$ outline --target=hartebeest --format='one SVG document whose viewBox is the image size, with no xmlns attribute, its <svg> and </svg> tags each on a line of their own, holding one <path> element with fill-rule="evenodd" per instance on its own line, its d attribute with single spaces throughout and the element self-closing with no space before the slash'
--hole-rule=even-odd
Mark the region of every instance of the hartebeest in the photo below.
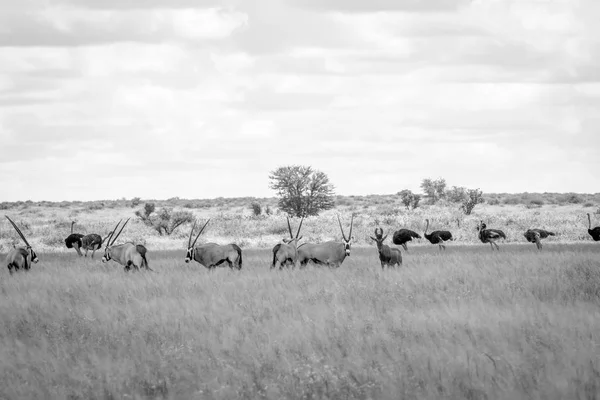
<svg viewBox="0 0 600 400">
<path fill-rule="evenodd" d="M 191 240 L 197 222 L 195 221 L 189 236 L 185 262 L 188 263 L 192 260 L 196 261 L 207 268 L 212 269 L 226 262 L 230 268 L 236 268 L 241 271 L 242 265 L 242 250 L 238 245 L 233 243 L 225 245 L 221 245 L 214 243 L 208 243 L 202 244 L 197 247 L 194 246 L 210 220 L 210 218 L 199 231 L 194 241 Z"/>
<path fill-rule="evenodd" d="M 152 271 L 148 264 L 146 256 L 147 250 L 143 245 L 130 242 L 115 246 L 114 243 L 122 232 L 129 219 L 125 222 L 122 226 L 118 233 L 114 234 L 122 220 L 120 220 L 110 235 L 106 242 L 105 252 L 102 258 L 103 263 L 107 262 L 112 259 L 120 264 L 124 266 L 124 271 L 129 271 L 132 266 L 138 271 L 140 267 L 144 267 L 148 270 Z"/>
<path fill-rule="evenodd" d="M 390 246 L 383 244 L 388 235 L 383 236 L 383 232 L 382 228 L 375 228 L 375 237 L 370 236 L 371 239 L 376 242 L 377 247 L 382 269 L 384 269 L 385 265 L 389 267 L 394 266 L 402 266 L 402 256 L 400 250 L 396 248 L 391 248 Z"/>
<path fill-rule="evenodd" d="M 339 216 L 337 217 L 343 240 L 342 242 L 330 241 L 317 244 L 306 243 L 298 247 L 298 261 L 302 267 L 304 266 L 310 261 L 316 264 L 325 265 L 337 268 L 341 265 L 347 256 L 350 256 L 352 238 L 352 231 L 354 214 L 352 214 L 349 233 L 348 237 L 345 235 Z"/>
<path fill-rule="evenodd" d="M 36 264 L 39 260 L 36 254 L 18 227 L 9 217 L 5 215 L 25 244 L 25 247 L 22 246 L 16 247 L 10 250 L 6 257 L 6 263 L 10 273 L 12 274 L 14 270 L 24 269 L 25 270 L 29 270 L 32 262 Z"/>
<path fill-rule="evenodd" d="M 295 267 L 298 254 L 298 242 L 303 236 L 299 236 L 304 218 L 301 219 L 296 235 L 293 235 L 289 217 L 287 217 L 288 230 L 290 235 L 289 239 L 285 238 L 273 248 L 273 259 L 271 269 L 279 267 L 279 269 L 289 264 Z"/>
</svg>

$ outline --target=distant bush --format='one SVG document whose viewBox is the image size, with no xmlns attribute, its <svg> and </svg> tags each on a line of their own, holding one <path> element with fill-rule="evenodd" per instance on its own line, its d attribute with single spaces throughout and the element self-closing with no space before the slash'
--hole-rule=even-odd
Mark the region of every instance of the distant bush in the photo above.
<svg viewBox="0 0 600 400">
<path fill-rule="evenodd" d="M 402 203 L 406 208 L 407 210 L 411 209 L 415 209 L 418 207 L 421 200 L 421 195 L 417 194 L 415 194 L 411 191 L 407 189 L 401 190 L 403 191 L 398 192 L 398 194 Z"/>
<path fill-rule="evenodd" d="M 188 211 L 174 211 L 170 208 L 165 207 L 157 211 L 154 203 L 146 203 L 143 210 L 136 211 L 135 214 L 142 222 L 156 230 L 161 236 L 166 235 L 171 235 L 173 231 L 183 224 L 193 221 L 193 214 Z"/>
<path fill-rule="evenodd" d="M 260 216 L 262 213 L 262 207 L 260 203 L 256 202 L 253 202 L 250 204 L 250 208 L 254 216 Z"/>
<path fill-rule="evenodd" d="M 497 198 L 492 198 L 488 200 L 487 199 L 487 204 L 492 205 L 498 205 L 500 204 L 500 200 Z"/>
<path fill-rule="evenodd" d="M 93 203 L 87 206 L 87 209 L 92 211 L 95 210 L 100 210 L 104 208 L 105 206 L 106 205 L 102 202 L 100 203 Z"/>
<path fill-rule="evenodd" d="M 587 208 L 590 207 L 594 207 L 595 205 L 595 204 L 591 202 L 587 202 L 582 206 Z"/>
<path fill-rule="evenodd" d="M 133 197 L 130 202 L 130 206 L 133 208 L 138 206 L 141 202 L 141 198 L 139 197 Z"/>
<path fill-rule="evenodd" d="M 562 204 L 566 203 L 571 204 L 578 204 L 583 203 L 584 200 L 578 195 L 574 193 L 570 193 L 568 194 L 559 196 L 559 202 Z"/>
<path fill-rule="evenodd" d="M 507 197 L 502 200 L 503 205 L 504 204 L 509 205 L 515 205 L 520 203 L 520 201 L 518 198 L 514 197 Z"/>
</svg>

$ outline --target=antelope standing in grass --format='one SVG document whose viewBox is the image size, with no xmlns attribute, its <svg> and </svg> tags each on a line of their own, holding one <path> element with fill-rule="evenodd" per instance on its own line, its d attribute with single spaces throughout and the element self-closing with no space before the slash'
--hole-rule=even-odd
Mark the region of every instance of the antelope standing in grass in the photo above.
<svg viewBox="0 0 600 400">
<path fill-rule="evenodd" d="M 290 264 L 295 268 L 298 254 L 298 243 L 302 236 L 299 236 L 304 218 L 304 216 L 301 220 L 296 235 L 293 235 L 290 223 L 289 217 L 287 217 L 287 223 L 290 236 L 290 239 L 285 238 L 273 248 L 273 259 L 271 269 L 278 267 L 280 270 L 284 266 Z"/>
<path fill-rule="evenodd" d="M 114 235 L 122 220 L 119 221 L 115 228 L 109 236 L 107 240 L 104 255 L 101 262 L 105 263 L 112 259 L 120 264 L 124 266 L 124 271 L 129 271 L 132 266 L 138 271 L 140 267 L 144 267 L 148 270 L 153 271 L 149 266 L 146 256 L 147 250 L 145 246 L 129 242 L 119 245 L 113 245 L 130 219 L 128 218 L 116 235 Z"/>
<path fill-rule="evenodd" d="M 382 228 L 375 228 L 375 237 L 369 237 L 376 242 L 382 269 L 383 270 L 386 264 L 388 267 L 395 266 L 402 266 L 402 256 L 400 250 L 396 248 L 391 248 L 390 246 L 383 244 L 388 235 L 383 236 L 383 232 Z"/>
<path fill-rule="evenodd" d="M 71 228 L 71 232 L 69 236 L 65 239 L 65 244 L 67 248 L 75 248 L 75 249 L 79 256 L 84 256 L 83 255 L 80 249 L 84 248 L 85 252 L 85 257 L 87 257 L 88 251 L 92 250 L 91 258 L 93 259 L 96 250 L 100 249 L 103 243 L 107 238 L 110 234 L 103 239 L 100 235 L 93 233 L 85 235 L 78 233 L 74 233 L 73 228 L 76 221 L 72 221 Z"/>
<path fill-rule="evenodd" d="M 431 232 L 430 234 L 426 234 L 429 226 L 429 219 L 426 219 L 426 228 L 424 233 L 424 237 L 433 244 L 438 244 L 441 251 L 446 249 L 444 242 L 453 240 L 452 233 L 448 231 L 439 230 Z"/>
<path fill-rule="evenodd" d="M 36 254 L 16 224 L 7 216 L 5 216 L 10 222 L 25 244 L 26 246 L 16 247 L 10 250 L 6 257 L 6 264 L 11 275 L 13 273 L 13 269 L 16 270 L 22 269 L 27 270 L 31 269 L 31 263 L 37 263 L 39 260 Z"/>
<path fill-rule="evenodd" d="M 503 231 L 496 229 L 486 229 L 486 224 L 481 220 L 477 228 L 479 231 L 479 239 L 484 243 L 490 243 L 493 252 L 495 246 L 496 250 L 499 250 L 499 246 L 497 245 L 496 240 L 502 239 L 506 239 L 506 235 Z"/>
<path fill-rule="evenodd" d="M 237 244 L 219 245 L 215 243 L 208 243 L 195 247 L 195 244 L 209 222 L 210 218 L 199 231 L 193 243 L 192 238 L 193 232 L 196 226 L 195 220 L 188 241 L 188 246 L 185 261 L 187 264 L 193 259 L 210 270 L 226 262 L 230 268 L 236 268 L 241 271 L 242 265 L 242 250 Z"/>
<path fill-rule="evenodd" d="M 317 244 L 305 243 L 298 248 L 298 261 L 301 266 L 305 266 L 310 261 L 316 264 L 339 268 L 347 256 L 350 256 L 351 242 L 354 238 L 352 236 L 352 230 L 354 215 L 354 213 L 351 218 L 350 228 L 348 238 L 345 234 L 339 217 L 338 215 L 338 221 L 343 240 L 342 242 L 329 241 Z"/>
<path fill-rule="evenodd" d="M 524 235 L 528 242 L 535 243 L 538 249 L 538 250 L 542 250 L 542 246 L 541 239 L 545 239 L 549 236 L 555 236 L 555 233 L 541 229 L 534 228 L 536 229 L 528 229 L 524 234 Z"/>
</svg>

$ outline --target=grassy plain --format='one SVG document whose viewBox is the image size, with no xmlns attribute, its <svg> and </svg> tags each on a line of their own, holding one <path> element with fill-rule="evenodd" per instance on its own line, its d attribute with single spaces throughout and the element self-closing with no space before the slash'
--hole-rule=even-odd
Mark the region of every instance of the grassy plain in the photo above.
<svg viewBox="0 0 600 400">
<path fill-rule="evenodd" d="M 190 227 L 185 225 L 167 238 L 133 218 L 121 238 L 147 244 L 150 264 L 157 272 L 124 273 L 120 265 L 80 258 L 63 246 L 73 219 L 79 233 L 107 233 L 119 218 L 129 218 L 137 208 L 124 201 L 81 203 L 0 203 L 3 213 L 11 216 L 21 227 L 42 260 L 30 272 L 10 275 L 3 264 L 0 268 L 0 399 L 128 399 L 337 398 L 341 399 L 454 398 L 483 399 L 558 398 L 597 398 L 600 391 L 600 244 L 592 242 L 587 233 L 587 211 L 598 225 L 600 196 L 540 195 L 493 195 L 470 216 L 463 216 L 454 204 L 424 205 L 412 211 L 405 210 L 394 196 L 338 197 L 336 208 L 304 222 L 304 241 L 339 240 L 336 213 L 348 223 L 350 213 L 356 213 L 352 254 L 338 270 L 310 267 L 299 270 L 270 271 L 271 247 L 288 233 L 284 215 L 276 212 L 274 199 L 167 200 L 156 204 L 190 211 L 199 219 L 213 218 L 201 241 L 238 242 L 244 250 L 244 268 L 239 272 L 221 269 L 211 273 L 196 263 L 183 263 L 185 244 Z M 410 243 L 401 269 L 382 271 L 369 236 L 377 225 L 390 233 L 401 226 L 422 232 L 425 218 L 432 220 L 432 229 L 451 229 L 456 239 L 444 253 L 423 240 Z M 480 219 L 508 234 L 498 253 L 478 241 L 475 226 Z M 523 232 L 532 226 L 552 230 L 558 235 L 545 240 L 542 253 L 524 241 Z M 0 222 L 0 254 L 20 241 L 5 219 Z M 252 200 L 272 209 L 273 214 L 254 216 L 248 207 Z"/>
<path fill-rule="evenodd" d="M 222 269 L 210 273 L 197 263 L 184 264 L 182 251 L 154 251 L 148 255 L 155 272 L 124 273 L 120 265 L 77 258 L 74 253 L 44 253 L 30 272 L 10 275 L 4 267 L 0 272 L 0 398 L 129 399 L 337 398 L 342 399 L 453 398 L 484 399 L 488 398 L 593 399 L 600 393 L 600 246 L 596 243 L 547 243 L 542 253 L 529 244 L 505 244 L 500 252 L 491 252 L 487 245 L 450 245 L 445 253 L 432 246 L 415 246 L 405 255 L 403 268 L 381 271 L 374 248 L 357 248 L 338 270 L 310 267 L 299 270 L 269 271 L 270 250 L 244 250 L 244 269 L 238 272 Z"/>
</svg>

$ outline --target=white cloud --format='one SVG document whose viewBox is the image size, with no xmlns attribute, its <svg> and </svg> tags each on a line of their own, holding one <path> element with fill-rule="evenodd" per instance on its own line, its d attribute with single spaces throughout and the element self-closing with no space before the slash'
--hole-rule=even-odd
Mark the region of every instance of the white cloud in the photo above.
<svg viewBox="0 0 600 400">
<path fill-rule="evenodd" d="M 291 0 L 216 0 L 198 7 L 196 2 L 181 0 L 171 3 L 134 0 L 58 0 L 43 8 L 37 0 L 0 5 L 0 138 L 4 157 L 0 161 L 0 182 L 20 188 L 0 196 L 0 200 L 79 198 L 269 196 L 268 172 L 283 164 L 308 164 L 329 174 L 341 194 L 393 193 L 405 187 L 418 191 L 420 179 L 443 175 L 451 185 L 479 186 L 485 191 L 591 191 L 600 178 L 590 173 L 600 167 L 594 153 L 599 145 L 597 108 L 600 104 L 600 31 L 596 21 L 600 6 L 590 0 L 577 2 L 464 1 L 426 2 L 379 0 L 375 2 Z M 192 179 L 205 185 L 188 185 Z M 93 170 L 93 184 L 86 176 Z"/>
</svg>

